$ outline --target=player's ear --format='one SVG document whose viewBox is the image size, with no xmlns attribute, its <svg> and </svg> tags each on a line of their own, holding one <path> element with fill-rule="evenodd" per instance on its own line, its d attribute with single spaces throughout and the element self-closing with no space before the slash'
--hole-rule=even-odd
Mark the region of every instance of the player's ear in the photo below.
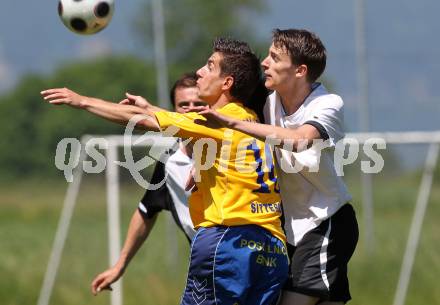
<svg viewBox="0 0 440 305">
<path fill-rule="evenodd" d="M 307 76 L 308 71 L 308 67 L 305 65 L 303 64 L 296 67 L 295 77 L 296 76 L 298 78 L 302 78 Z"/>
<path fill-rule="evenodd" d="M 231 76 L 226 76 L 224 79 L 222 87 L 222 90 L 226 91 L 231 89 L 234 83 L 234 78 Z"/>
</svg>

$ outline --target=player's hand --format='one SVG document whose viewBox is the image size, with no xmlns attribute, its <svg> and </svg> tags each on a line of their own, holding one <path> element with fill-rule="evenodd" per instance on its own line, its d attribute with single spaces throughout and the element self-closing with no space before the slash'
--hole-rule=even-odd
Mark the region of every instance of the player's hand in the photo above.
<svg viewBox="0 0 440 305">
<path fill-rule="evenodd" d="M 209 125 L 207 126 L 213 128 L 213 126 L 218 125 L 215 127 L 228 127 L 232 124 L 232 119 L 229 117 L 221 114 L 215 110 L 212 109 L 207 106 L 197 106 L 199 107 L 194 107 L 193 111 L 205 117 L 208 120 L 205 122 L 200 120 L 196 120 L 195 122 L 202 125 Z M 215 123 L 217 124 L 212 124 Z"/>
<path fill-rule="evenodd" d="M 73 91 L 66 88 L 55 88 L 53 89 L 48 89 L 40 92 L 44 99 L 51 104 L 57 105 L 61 105 L 65 104 L 70 106 L 80 108 L 81 106 L 81 102 L 86 98 L 80 95 Z"/>
<path fill-rule="evenodd" d="M 151 103 L 150 103 L 144 98 L 140 96 L 137 96 L 126 93 L 126 98 L 119 102 L 119 104 L 127 105 L 131 105 L 138 106 L 138 107 L 146 109 L 147 108 L 152 107 Z"/>
<path fill-rule="evenodd" d="M 122 276 L 123 272 L 120 268 L 114 267 L 111 268 L 96 276 L 91 285 L 91 289 L 92 293 L 96 296 L 97 294 L 103 290 L 108 290 L 112 291 L 112 287 L 110 285 L 115 282 Z"/>
</svg>

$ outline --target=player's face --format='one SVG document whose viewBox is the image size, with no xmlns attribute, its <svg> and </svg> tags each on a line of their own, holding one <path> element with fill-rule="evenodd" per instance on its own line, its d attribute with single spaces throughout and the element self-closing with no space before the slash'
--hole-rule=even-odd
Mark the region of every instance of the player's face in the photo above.
<svg viewBox="0 0 440 305">
<path fill-rule="evenodd" d="M 197 87 L 192 87 L 186 88 L 182 87 L 178 87 L 175 92 L 175 111 L 179 113 L 185 113 L 194 111 L 194 108 L 200 106 L 204 106 L 207 104 L 199 99 L 199 91 Z"/>
<path fill-rule="evenodd" d="M 220 63 L 223 57 L 221 53 L 215 52 L 210 57 L 205 65 L 197 71 L 198 80 L 197 84 L 199 91 L 199 97 L 210 105 L 214 104 L 219 98 L 223 92 L 222 86 L 223 86 L 225 78 L 221 76 L 221 72 Z"/>
<path fill-rule="evenodd" d="M 268 56 L 262 61 L 262 65 L 264 72 L 266 78 L 265 83 L 266 88 L 278 91 L 283 88 L 291 82 L 294 78 L 293 76 L 295 75 L 297 67 L 293 64 L 287 52 L 282 48 L 276 48 L 273 43 L 269 49 Z"/>
</svg>

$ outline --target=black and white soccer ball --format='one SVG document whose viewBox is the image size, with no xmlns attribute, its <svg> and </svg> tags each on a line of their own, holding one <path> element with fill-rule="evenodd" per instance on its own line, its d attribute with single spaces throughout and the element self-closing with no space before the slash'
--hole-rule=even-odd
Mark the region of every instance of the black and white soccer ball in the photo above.
<svg viewBox="0 0 440 305">
<path fill-rule="evenodd" d="M 60 0 L 58 4 L 58 13 L 62 21 L 68 29 L 77 34 L 88 35 L 94 34 L 104 29 L 110 23 L 114 10 L 114 0 Z"/>
</svg>

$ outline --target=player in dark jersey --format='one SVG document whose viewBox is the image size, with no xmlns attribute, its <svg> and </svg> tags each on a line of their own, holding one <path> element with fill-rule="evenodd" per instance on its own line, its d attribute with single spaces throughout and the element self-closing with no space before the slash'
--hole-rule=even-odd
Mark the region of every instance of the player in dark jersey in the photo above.
<svg viewBox="0 0 440 305">
<path fill-rule="evenodd" d="M 164 163 L 157 162 L 150 183 L 153 184 L 162 184 L 157 190 L 147 190 L 140 202 L 137 210 L 133 213 L 124 245 L 117 263 L 112 267 L 96 276 L 92 283 L 91 288 L 94 295 L 104 289 L 111 290 L 111 284 L 118 280 L 123 274 L 128 265 L 148 236 L 152 229 L 159 213 L 163 210 L 167 210 L 171 212 L 176 223 L 182 230 L 190 241 L 195 233 L 188 210 L 188 198 L 191 192 L 185 191 L 185 184 L 190 171 L 192 167 L 192 161 L 189 156 L 189 147 L 179 144 L 178 147 L 171 153 Z M 197 77 L 195 73 L 189 73 L 183 75 L 174 85 L 170 93 L 170 97 L 176 112 L 183 113 L 189 112 L 196 106 L 205 105 L 198 97 L 198 89 L 196 85 Z M 161 183 L 166 178 L 165 183 Z"/>
</svg>

